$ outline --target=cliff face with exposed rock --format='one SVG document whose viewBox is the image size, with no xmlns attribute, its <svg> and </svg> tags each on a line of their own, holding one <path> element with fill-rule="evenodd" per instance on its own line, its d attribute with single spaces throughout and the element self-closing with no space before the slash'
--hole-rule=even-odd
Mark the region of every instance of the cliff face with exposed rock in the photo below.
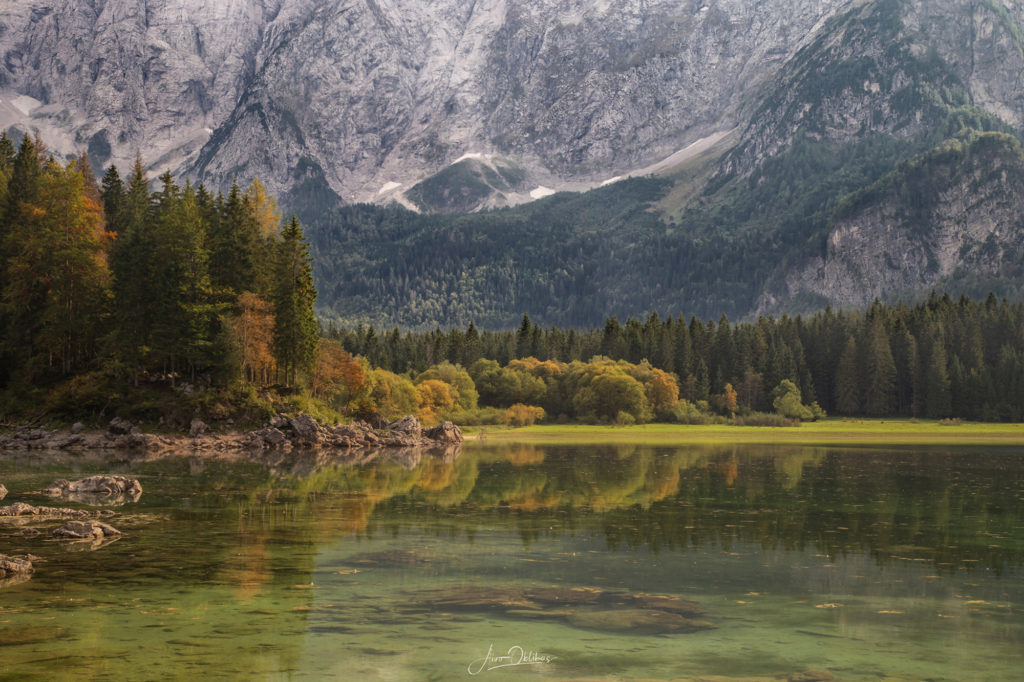
<svg viewBox="0 0 1024 682">
<path fill-rule="evenodd" d="M 154 172 L 185 172 L 218 187 L 259 175 L 274 192 L 321 198 L 334 191 L 346 201 L 377 199 L 383 188 L 407 188 L 467 153 L 501 153 L 533 172 L 538 182 L 557 188 L 608 178 L 658 160 L 711 131 L 735 125 L 742 104 L 845 0 L 754 2 L 747 0 L 656 0 L 622 3 L 576 0 L 521 3 L 493 0 L 473 2 L 406 0 L 95 0 L 72 3 L 41 0 L 31 3 L 8 3 L 0 12 L 0 126 L 39 130 L 62 154 L 87 148 L 95 163 L 127 165 L 138 151 Z"/>
<path fill-rule="evenodd" d="M 765 295 L 759 304 L 765 309 L 801 294 L 813 294 L 837 306 L 862 306 L 876 299 L 920 292 L 969 275 L 973 277 L 1019 277 L 1024 253 L 1024 152 L 1015 138 L 992 132 L 969 141 L 947 144 L 943 149 L 899 168 L 850 200 L 839 212 L 829 233 L 825 251 L 787 274 L 783 288 Z"/>
</svg>

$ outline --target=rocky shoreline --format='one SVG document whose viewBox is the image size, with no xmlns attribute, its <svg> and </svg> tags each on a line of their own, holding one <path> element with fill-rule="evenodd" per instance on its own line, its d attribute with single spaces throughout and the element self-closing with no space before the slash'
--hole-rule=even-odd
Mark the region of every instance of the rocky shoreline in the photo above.
<svg viewBox="0 0 1024 682">
<path fill-rule="evenodd" d="M 361 420 L 342 425 L 329 426 L 321 424 L 310 415 L 300 414 L 295 416 L 277 415 L 261 428 L 245 432 L 208 433 L 208 426 L 199 419 L 192 420 L 188 435 L 144 433 L 139 426 L 120 418 L 113 419 L 104 431 L 89 431 L 79 422 L 68 429 L 50 430 L 41 428 L 21 427 L 9 434 L 0 436 L 0 451 L 47 450 L 77 451 L 111 449 L 157 452 L 183 449 L 212 452 L 311 449 L 321 448 L 343 450 L 358 449 L 407 448 L 446 449 L 462 443 L 464 438 L 460 428 L 449 421 L 432 428 L 423 428 L 416 417 L 409 415 L 390 423 L 383 420 L 375 426 Z"/>
</svg>

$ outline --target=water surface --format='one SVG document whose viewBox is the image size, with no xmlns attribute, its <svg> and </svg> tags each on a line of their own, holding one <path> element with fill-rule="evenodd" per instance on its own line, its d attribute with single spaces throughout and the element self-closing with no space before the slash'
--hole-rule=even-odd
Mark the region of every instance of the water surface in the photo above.
<svg viewBox="0 0 1024 682">
<path fill-rule="evenodd" d="M 321 453 L 276 455 L 253 461 L 238 457 L 23 454 L 0 457 L 0 480 L 11 490 L 5 502 L 49 503 L 31 492 L 59 479 L 102 473 L 136 476 L 145 489 L 140 501 L 117 507 L 110 521 L 126 536 L 103 547 L 64 545 L 47 537 L 59 521 L 31 521 L 43 533 L 33 538 L 18 534 L 26 523 L 0 519 L 0 553 L 39 556 L 32 580 L 0 586 L 0 675 L 9 679 L 324 679 L 441 680 L 464 679 L 786 679 L 1003 680 L 1019 678 L 1024 638 L 1024 451 L 1017 449 L 828 449 L 801 447 L 495 447 L 473 444 L 452 462 L 416 457 L 358 465 Z"/>
</svg>

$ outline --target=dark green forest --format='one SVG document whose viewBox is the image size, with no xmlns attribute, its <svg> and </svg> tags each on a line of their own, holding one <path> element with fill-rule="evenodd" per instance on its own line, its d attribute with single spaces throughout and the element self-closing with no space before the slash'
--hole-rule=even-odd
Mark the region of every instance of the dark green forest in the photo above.
<svg viewBox="0 0 1024 682">
<path fill-rule="evenodd" d="M 225 196 L 188 183 L 180 187 L 168 172 L 159 178 L 154 192 L 139 161 L 126 181 L 112 165 L 98 183 L 84 156 L 60 165 L 47 151 L 41 140 L 26 136 L 17 151 L 7 135 L 0 137 L 0 411 L 89 413 L 131 401 L 128 388 L 144 383 L 191 384 L 189 390 L 231 384 L 243 378 L 293 385 L 314 363 L 318 326 L 312 310 L 315 298 L 310 259 L 302 229 L 294 218 L 283 225 L 275 202 L 256 180 L 244 191 L 235 184 Z"/>
<path fill-rule="evenodd" d="M 934 294 L 917 306 L 874 304 L 864 311 L 838 312 L 829 308 L 809 316 L 761 317 L 755 321 L 733 324 L 723 315 L 718 322 L 653 313 L 645 318 L 608 319 L 603 327 L 581 330 L 537 326 L 525 315 L 516 331 L 493 332 L 475 327 L 427 332 L 379 331 L 371 326 L 328 330 L 350 353 L 366 357 L 371 365 L 414 376 L 444 362 L 468 367 L 483 401 L 488 390 L 481 385 L 481 376 L 501 365 L 509 375 L 501 378 L 506 403 L 490 401 L 485 404 L 511 404 L 524 379 L 513 374 L 520 373 L 545 379 L 533 399 L 552 417 L 568 412 L 563 397 L 551 389 L 574 362 L 586 362 L 597 356 L 650 366 L 677 377 L 680 398 L 691 403 L 717 400 L 733 389 L 739 410 L 770 412 L 776 409 L 777 387 L 786 379 L 796 385 L 804 403 L 818 402 L 828 414 L 844 416 L 958 418 L 994 421 L 1024 420 L 1024 304 L 999 301 L 992 295 L 982 302 Z"/>
</svg>

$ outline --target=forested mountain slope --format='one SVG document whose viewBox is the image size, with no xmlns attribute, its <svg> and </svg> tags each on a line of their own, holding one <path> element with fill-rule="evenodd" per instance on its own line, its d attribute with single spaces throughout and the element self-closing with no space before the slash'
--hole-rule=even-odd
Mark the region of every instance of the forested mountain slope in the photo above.
<svg viewBox="0 0 1024 682">
<path fill-rule="evenodd" d="M 1024 256 L 1024 159 L 1019 142 L 1024 111 L 1024 46 L 1020 4 L 956 1 L 877 0 L 861 3 L 830 20 L 766 85 L 732 146 L 721 155 L 581 194 L 561 194 L 515 209 L 452 217 L 418 216 L 396 208 L 347 207 L 322 220 L 311 230 L 322 283 L 321 312 L 331 320 L 417 327 L 475 322 L 487 326 L 510 326 L 526 311 L 543 324 L 598 324 L 607 316 L 653 311 L 710 317 L 818 309 L 828 302 L 844 307 L 923 294 L 934 286 L 1019 296 Z"/>
</svg>

